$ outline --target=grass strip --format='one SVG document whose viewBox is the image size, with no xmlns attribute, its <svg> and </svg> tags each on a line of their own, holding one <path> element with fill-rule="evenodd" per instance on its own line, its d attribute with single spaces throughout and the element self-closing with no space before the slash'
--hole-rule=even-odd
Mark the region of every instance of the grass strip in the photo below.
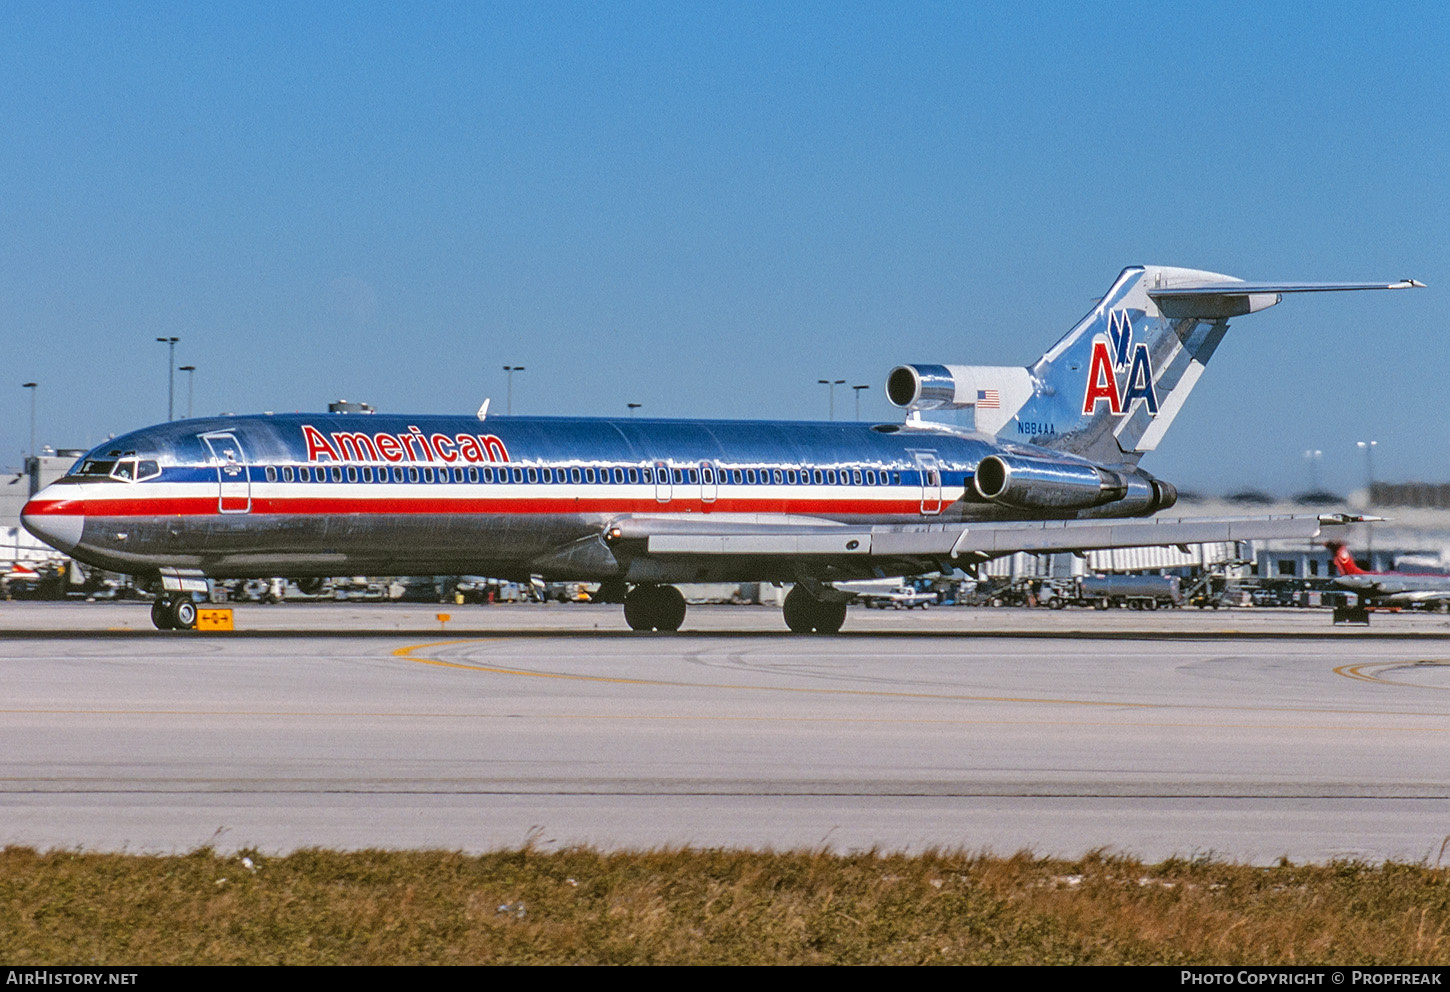
<svg viewBox="0 0 1450 992">
<path fill-rule="evenodd" d="M 0 852 L 0 962 L 23 964 L 1174 964 L 1450 964 L 1450 871 L 1421 864 L 1343 862 L 1255 867 L 1201 858 L 1150 865 L 1097 852 L 1077 861 L 935 852 L 919 855 L 678 849 L 636 852 L 518 850 L 488 853 L 305 850 L 275 858 L 251 851 L 226 856 L 205 848 L 177 857 L 47 851 L 12 846 Z"/>
</svg>

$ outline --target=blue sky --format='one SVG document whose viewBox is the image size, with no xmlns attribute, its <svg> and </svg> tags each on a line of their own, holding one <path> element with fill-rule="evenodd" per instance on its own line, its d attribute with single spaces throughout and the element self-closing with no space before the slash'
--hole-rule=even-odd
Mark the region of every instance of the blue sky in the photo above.
<svg viewBox="0 0 1450 992">
<path fill-rule="evenodd" d="M 27 380 L 39 381 L 40 443 L 80 447 L 166 417 L 166 353 L 156 336 L 180 336 L 176 363 L 196 365 L 196 413 L 314 410 L 341 396 L 391 411 L 471 413 L 487 395 L 503 404 L 505 365 L 518 365 L 516 412 L 617 416 L 636 401 L 646 416 L 824 418 L 823 377 L 865 384 L 863 417 L 900 417 L 881 397 L 885 372 L 902 361 L 1027 365 L 1075 322 L 1125 265 L 1146 262 L 1212 269 L 1251 279 L 1422 279 L 1428 291 L 1291 298 L 1274 310 L 1239 320 L 1163 444 L 1143 466 L 1184 487 L 1220 492 L 1250 484 L 1284 494 L 1308 487 L 1307 450 L 1320 450 L 1323 482 L 1343 492 L 1364 482 L 1356 440 L 1375 439 L 1377 477 L 1450 481 L 1447 317 L 1450 313 L 1450 7 L 1244 4 L 1000 4 L 209 4 L 6 3 L 0 16 L 0 352 L 13 384 L 0 383 L 0 464 L 17 464 L 29 443 Z"/>
</svg>

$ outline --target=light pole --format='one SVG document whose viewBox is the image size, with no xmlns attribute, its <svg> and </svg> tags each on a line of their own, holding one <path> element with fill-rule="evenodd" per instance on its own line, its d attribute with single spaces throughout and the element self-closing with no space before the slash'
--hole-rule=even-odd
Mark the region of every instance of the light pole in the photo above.
<svg viewBox="0 0 1450 992">
<path fill-rule="evenodd" d="M 1316 492 L 1320 491 L 1319 468 L 1319 461 L 1322 456 L 1322 450 L 1314 449 L 1304 451 L 1304 457 L 1309 464 L 1311 480 L 1311 491 Z"/>
<path fill-rule="evenodd" d="M 189 419 L 193 416 L 194 376 L 195 366 L 189 365 L 180 367 L 179 370 L 188 373 L 188 395 L 187 418 Z"/>
<path fill-rule="evenodd" d="M 628 402 L 627 407 L 631 417 L 635 416 L 635 412 L 643 405 L 636 402 Z"/>
<path fill-rule="evenodd" d="M 1372 453 L 1378 441 L 1357 441 L 1356 445 L 1364 451 L 1366 463 L 1366 507 L 1373 507 L 1373 491 L 1374 479 Z M 1372 524 L 1366 523 L 1365 527 L 1366 541 L 1366 552 L 1369 570 L 1373 571 L 1375 567 L 1373 556 L 1373 531 Z"/>
<path fill-rule="evenodd" d="M 519 366 L 504 366 L 503 368 L 508 375 L 507 404 L 506 411 L 510 416 L 512 412 L 512 377 L 514 372 L 520 372 L 525 370 L 525 367 Z"/>
<path fill-rule="evenodd" d="M 179 341 L 178 337 L 172 336 L 170 337 L 157 337 L 156 341 L 160 343 L 167 343 L 169 348 L 168 363 L 168 421 L 174 420 L 174 357 L 175 345 Z"/>
<path fill-rule="evenodd" d="M 1373 450 L 1377 445 L 1377 441 L 1360 441 L 1356 442 L 1358 448 L 1362 449 L 1365 455 L 1366 471 L 1366 497 L 1367 505 L 1373 505 L 1372 498 L 1372 493 L 1374 482 L 1373 462 L 1372 457 Z"/>
<path fill-rule="evenodd" d="M 36 401 L 38 382 L 28 382 L 22 384 L 22 388 L 31 390 L 30 442 L 30 457 L 34 457 L 36 453 Z"/>
<path fill-rule="evenodd" d="M 869 385 L 863 384 L 861 385 L 853 385 L 852 388 L 855 394 L 855 417 L 856 421 L 860 422 L 860 405 L 861 391 L 870 388 Z"/>
<path fill-rule="evenodd" d="M 817 382 L 828 386 L 828 398 L 829 419 L 834 421 L 834 386 L 837 385 L 845 384 L 846 380 L 832 380 L 822 379 Z"/>
</svg>

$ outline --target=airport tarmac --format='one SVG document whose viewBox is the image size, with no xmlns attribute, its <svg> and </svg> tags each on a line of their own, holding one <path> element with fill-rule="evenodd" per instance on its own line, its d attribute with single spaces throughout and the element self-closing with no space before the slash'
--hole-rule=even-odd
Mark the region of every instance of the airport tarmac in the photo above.
<svg viewBox="0 0 1450 992">
<path fill-rule="evenodd" d="M 1240 860 L 1440 859 L 1450 825 L 1450 620 L 1435 614 L 1376 615 L 1370 628 L 1332 628 L 1327 611 L 851 610 L 842 636 L 792 637 L 772 607 L 695 607 L 676 636 L 624 631 L 618 606 L 239 605 L 235 634 L 156 632 L 140 604 L 0 603 L 0 843 L 97 850 L 184 851 L 201 845 L 280 852 L 308 846 L 484 850 L 523 844 L 645 848 L 665 845 L 906 850 L 941 848 L 1076 855 L 1099 847 L 1147 858 L 1210 856 Z"/>
</svg>

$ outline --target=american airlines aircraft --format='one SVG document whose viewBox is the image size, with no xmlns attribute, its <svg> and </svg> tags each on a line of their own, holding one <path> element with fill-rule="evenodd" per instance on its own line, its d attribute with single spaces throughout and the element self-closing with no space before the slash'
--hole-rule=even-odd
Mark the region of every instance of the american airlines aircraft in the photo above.
<svg viewBox="0 0 1450 992">
<path fill-rule="evenodd" d="M 1126 268 L 1088 314 L 1035 363 L 1024 367 L 904 365 L 889 372 L 887 396 L 908 413 L 903 422 L 873 423 L 357 415 L 245 416 L 172 422 L 124 434 L 99 446 L 25 505 L 22 520 L 32 533 L 87 565 L 159 579 L 153 620 L 159 628 L 192 628 L 207 578 L 365 574 L 483 574 L 523 580 L 529 577 L 601 582 L 598 600 L 621 603 L 633 630 L 677 630 L 687 611 L 678 582 L 765 581 L 795 584 L 784 602 L 784 619 L 792 631 L 833 633 L 842 628 L 850 595 L 832 582 L 924 573 L 1010 554 L 1317 535 L 1339 519 L 1314 516 L 1198 519 L 1154 517 L 1176 501 L 1175 488 L 1137 467 L 1142 455 L 1157 445 L 1220 342 L 1231 319 L 1273 306 L 1288 292 L 1410 288 L 1420 283 L 1248 283 L 1215 273 L 1158 266 Z M 972 430 L 932 423 L 923 411 L 973 408 Z"/>
</svg>

